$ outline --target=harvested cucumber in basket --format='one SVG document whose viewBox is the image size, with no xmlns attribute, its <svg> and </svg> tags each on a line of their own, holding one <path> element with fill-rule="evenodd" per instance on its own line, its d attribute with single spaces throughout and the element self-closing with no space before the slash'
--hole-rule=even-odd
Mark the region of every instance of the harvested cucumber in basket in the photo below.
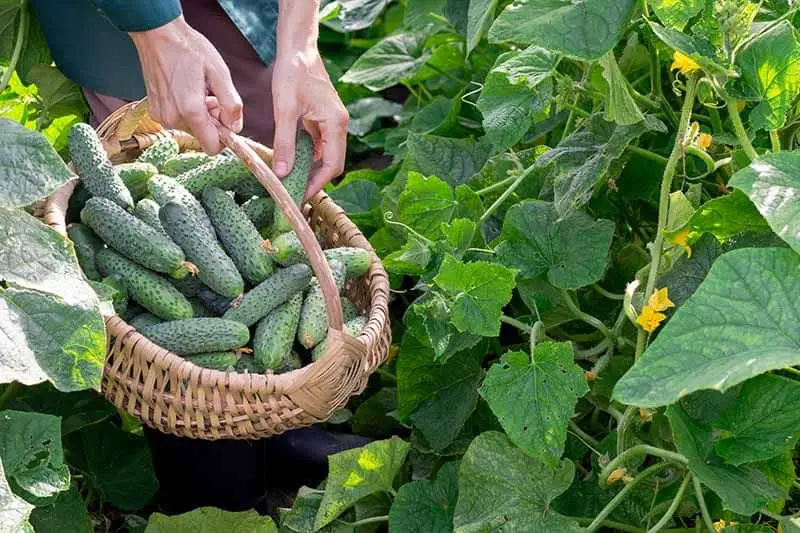
<svg viewBox="0 0 800 533">
<path fill-rule="evenodd" d="M 160 169 L 167 161 L 177 156 L 180 152 L 180 148 L 176 140 L 172 136 L 160 138 L 149 147 L 144 150 L 141 155 L 137 158 L 137 162 L 142 163 L 148 163 L 153 165 Z"/>
<path fill-rule="evenodd" d="M 275 207 L 274 201 L 270 198 L 255 196 L 243 203 L 241 207 L 254 226 L 260 231 L 271 226 L 273 222 Z"/>
<path fill-rule="evenodd" d="M 205 229 L 209 236 L 209 238 L 216 239 L 216 234 L 209 218 L 199 201 L 181 185 L 174 179 L 163 175 L 159 175 L 152 178 L 148 184 L 148 188 L 155 201 L 162 207 L 168 203 L 173 202 L 182 205 L 192 213 L 202 225 L 201 230 Z"/>
<path fill-rule="evenodd" d="M 171 177 L 175 177 L 181 174 L 206 163 L 213 158 L 204 152 L 185 152 L 171 158 L 164 163 L 160 168 L 161 173 Z"/>
<path fill-rule="evenodd" d="M 169 277 L 169 281 L 185 296 L 189 298 L 197 296 L 200 290 L 203 286 L 201 280 L 196 276 L 189 276 L 180 280 Z"/>
<path fill-rule="evenodd" d="M 295 159 L 294 164 L 290 172 L 282 181 L 282 183 L 292 199 L 298 206 L 302 205 L 313 161 L 314 151 L 313 142 L 311 137 L 306 131 L 301 131 L 297 133 L 295 152 Z M 273 233 L 278 234 L 286 232 L 292 229 L 286 216 L 279 210 L 275 210 L 274 214 Z"/>
<path fill-rule="evenodd" d="M 127 322 L 128 324 L 138 330 L 148 326 L 158 324 L 164 321 L 160 318 L 150 313 L 146 312 L 137 315 Z"/>
<path fill-rule="evenodd" d="M 303 298 L 301 293 L 297 293 L 287 301 L 270 312 L 260 320 L 253 336 L 254 358 L 267 369 L 277 370 L 285 365 L 292 352 L 292 347 L 298 324 Z"/>
<path fill-rule="evenodd" d="M 132 209 L 134 204 L 132 196 L 109 159 L 97 134 L 88 124 L 80 123 L 72 127 L 69 133 L 68 140 L 69 152 L 78 174 L 92 196 L 105 198 L 125 209 Z"/>
<path fill-rule="evenodd" d="M 77 258 L 80 266 L 87 278 L 94 281 L 100 281 L 102 276 L 97 267 L 95 257 L 97 252 L 104 248 L 104 244 L 101 240 L 90 228 L 83 224 L 77 223 L 72 223 L 67 228 L 67 232 L 69 239 L 73 242 Z"/>
<path fill-rule="evenodd" d="M 223 296 L 216 293 L 207 287 L 201 286 L 197 292 L 198 299 L 202 302 L 205 307 L 213 312 L 217 315 L 222 315 L 226 313 L 235 299 Z"/>
<path fill-rule="evenodd" d="M 82 221 L 99 235 L 105 243 L 127 257 L 156 272 L 166 273 L 177 278 L 186 277 L 194 267 L 187 263 L 185 255 L 179 246 L 168 237 L 112 202 L 104 198 L 95 197 L 88 200 L 81 214 Z"/>
<path fill-rule="evenodd" d="M 158 173 L 158 168 L 154 165 L 148 163 L 133 162 L 117 165 L 115 168 L 123 182 L 130 192 L 134 201 L 138 201 L 145 197 L 148 193 L 147 185 L 149 180 Z"/>
<path fill-rule="evenodd" d="M 269 242 L 268 251 L 275 261 L 283 266 L 288 266 L 293 264 L 302 263 L 308 264 L 309 260 L 296 234 L 291 231 L 279 236 Z M 328 263 L 335 260 L 341 261 L 346 266 L 346 277 L 351 278 L 360 276 L 368 270 L 370 262 L 370 256 L 368 251 L 362 248 L 352 247 L 340 247 L 323 250 Z"/>
<path fill-rule="evenodd" d="M 217 318 L 192 318 L 166 322 L 142 328 L 141 334 L 163 348 L 180 355 L 189 355 L 237 349 L 246 345 L 250 337 L 248 328 L 239 322 Z"/>
<path fill-rule="evenodd" d="M 159 217 L 160 206 L 153 199 L 141 199 L 136 205 L 134 212 L 135 216 L 157 231 L 168 237 L 168 236 L 161 223 Z"/>
<path fill-rule="evenodd" d="M 214 370 L 227 371 L 234 368 L 240 357 L 238 353 L 227 351 L 203 353 L 185 357 L 186 360 L 198 366 Z"/>
<path fill-rule="evenodd" d="M 327 310 L 321 287 L 315 279 L 304 300 L 301 311 L 299 324 L 297 330 L 297 339 L 299 343 L 309 350 L 324 339 L 327 332 L 328 324 Z M 340 292 L 344 286 L 345 276 L 345 265 L 338 261 L 331 261 L 330 267 L 337 288 Z M 300 265 L 296 265 L 288 268 L 293 268 Z"/>
<path fill-rule="evenodd" d="M 344 332 L 352 336 L 358 336 L 367 324 L 367 318 L 362 316 L 358 316 L 344 323 Z M 322 357 L 327 349 L 327 337 L 314 347 L 312 353 L 312 360 L 316 361 Z"/>
<path fill-rule="evenodd" d="M 229 310 L 222 316 L 227 319 L 238 321 L 248 326 L 252 326 L 271 311 L 305 288 L 311 279 L 311 270 L 307 265 L 301 264 L 278 270 L 266 280 L 245 294 L 239 302 L 234 302 Z"/>
<path fill-rule="evenodd" d="M 207 163 L 183 173 L 176 178 L 191 194 L 198 195 L 208 186 L 213 186 L 227 190 L 233 188 L 237 182 L 248 179 L 252 175 L 249 169 L 241 159 L 217 156 Z"/>
</svg>

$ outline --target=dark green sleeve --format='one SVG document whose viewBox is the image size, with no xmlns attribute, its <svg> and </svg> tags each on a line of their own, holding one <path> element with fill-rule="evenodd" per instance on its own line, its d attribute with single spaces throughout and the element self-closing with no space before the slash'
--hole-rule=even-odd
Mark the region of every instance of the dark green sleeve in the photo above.
<svg viewBox="0 0 800 533">
<path fill-rule="evenodd" d="M 118 29 L 127 32 L 145 31 L 159 27 L 173 20 L 182 14 L 180 0 L 91 0 L 99 8 Z"/>
</svg>

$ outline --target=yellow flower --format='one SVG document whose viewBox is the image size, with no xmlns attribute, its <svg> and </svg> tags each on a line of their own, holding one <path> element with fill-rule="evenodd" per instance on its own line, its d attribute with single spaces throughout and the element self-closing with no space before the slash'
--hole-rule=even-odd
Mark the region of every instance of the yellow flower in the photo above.
<svg viewBox="0 0 800 533">
<path fill-rule="evenodd" d="M 699 64 L 689 57 L 679 51 L 675 51 L 673 57 L 673 62 L 670 70 L 678 70 L 682 74 L 686 75 L 700 69 Z"/>
<path fill-rule="evenodd" d="M 697 138 L 695 143 L 697 147 L 703 150 L 707 149 L 711 146 L 713 139 L 712 135 L 707 133 L 700 133 Z"/>
<path fill-rule="evenodd" d="M 731 526 L 732 527 L 737 525 L 737 522 L 731 521 L 732 522 L 727 522 L 724 520 L 720 520 L 712 524 L 714 528 L 715 533 L 719 533 L 724 529 L 727 527 Z"/>
<path fill-rule="evenodd" d="M 616 469 L 610 473 L 607 479 L 607 484 L 613 484 L 615 483 L 624 477 L 627 471 L 624 467 L 621 467 Z"/>
<path fill-rule="evenodd" d="M 691 257 L 692 251 L 691 247 L 688 244 L 688 237 L 690 233 L 689 227 L 685 227 L 677 233 L 670 238 L 670 241 L 684 249 L 688 257 Z"/>
<path fill-rule="evenodd" d="M 666 315 L 656 311 L 647 304 L 643 309 L 641 314 L 637 317 L 636 321 L 646 332 L 651 333 L 657 328 L 666 317 Z"/>
<path fill-rule="evenodd" d="M 639 413 L 640 417 L 643 421 L 648 422 L 652 421 L 653 417 L 653 415 L 651 411 L 645 408 L 640 408 Z"/>
<path fill-rule="evenodd" d="M 651 307 L 654 311 L 661 312 L 667 309 L 675 307 L 674 303 L 669 300 L 668 293 L 668 288 L 664 287 L 664 288 L 656 290 L 649 299 L 647 306 Z"/>
</svg>

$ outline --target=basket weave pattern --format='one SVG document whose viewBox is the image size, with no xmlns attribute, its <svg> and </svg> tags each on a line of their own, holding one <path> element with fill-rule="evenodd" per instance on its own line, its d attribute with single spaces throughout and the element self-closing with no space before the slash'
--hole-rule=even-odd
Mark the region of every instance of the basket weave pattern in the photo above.
<svg viewBox="0 0 800 533">
<path fill-rule="evenodd" d="M 108 316 L 105 320 L 109 342 L 102 380 L 102 392 L 112 403 L 136 417 L 149 427 L 178 436 L 211 440 L 222 439 L 253 439 L 277 434 L 325 420 L 332 412 L 346 403 L 348 398 L 363 391 L 370 375 L 386 358 L 391 338 L 388 310 L 389 285 L 386 273 L 367 240 L 341 209 L 322 192 L 308 201 L 303 214 L 308 225 L 302 229 L 299 214 L 294 219 L 293 227 L 308 240 L 312 227 L 322 235 L 326 246 L 353 246 L 368 249 L 371 254 L 371 266 L 366 274 L 347 283 L 345 292 L 368 318 L 367 325 L 357 339 L 341 332 L 341 309 L 337 294 L 326 294 L 331 326 L 328 335 L 328 350 L 322 358 L 300 369 L 285 373 L 264 375 L 229 373 L 199 367 L 149 341 L 118 316 Z M 115 163 L 131 160 L 162 135 L 173 135 L 183 150 L 199 150 L 196 140 L 184 132 L 161 130 L 147 115 L 143 103 L 133 103 L 113 113 L 98 129 L 109 156 Z M 65 235 L 67 204 L 78 180 L 72 180 L 49 197 L 38 213 L 46 223 Z M 222 138 L 229 145 L 239 143 L 234 150 L 237 154 L 248 151 L 264 160 L 271 159 L 271 150 L 233 135 L 234 140 Z M 324 292 L 326 278 L 332 283 L 329 269 L 320 251 L 305 247 Z M 271 189 L 278 180 L 267 184 L 254 169 L 259 180 Z M 292 222 L 291 206 L 284 211 Z M 271 190 L 279 207 L 278 192 Z M 131 135 L 121 140 L 117 134 Z"/>
</svg>

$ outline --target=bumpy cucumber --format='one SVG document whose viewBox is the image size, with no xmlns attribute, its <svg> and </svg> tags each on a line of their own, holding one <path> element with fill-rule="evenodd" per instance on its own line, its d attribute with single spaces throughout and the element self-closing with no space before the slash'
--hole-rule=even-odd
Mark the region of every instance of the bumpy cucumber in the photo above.
<svg viewBox="0 0 800 533">
<path fill-rule="evenodd" d="M 214 370 L 227 371 L 236 365 L 239 358 L 239 354 L 228 351 L 221 351 L 217 352 L 203 353 L 186 357 L 186 360 L 198 366 Z"/>
<path fill-rule="evenodd" d="M 234 303 L 231 308 L 222 316 L 227 319 L 238 321 L 248 326 L 252 326 L 271 311 L 305 288 L 311 279 L 311 271 L 309 267 L 301 264 L 278 270 L 266 280 L 245 294 L 238 304 Z"/>
<path fill-rule="evenodd" d="M 226 157 L 215 157 L 209 162 L 181 174 L 176 179 L 192 194 L 198 195 L 208 186 L 215 186 L 227 190 L 231 189 L 236 183 L 251 176 L 250 171 L 241 159 Z"/>
<path fill-rule="evenodd" d="M 165 322 L 143 328 L 140 332 L 146 337 L 163 348 L 181 355 L 189 355 L 237 349 L 247 344 L 250 336 L 247 327 L 240 323 L 220 318 L 208 318 L 204 317 Z"/>
<path fill-rule="evenodd" d="M 82 181 L 79 181 L 69 199 L 67 214 L 67 222 L 69 223 L 80 222 L 80 212 L 85 205 L 85 202 L 92 196 Z"/>
<path fill-rule="evenodd" d="M 202 203 L 210 219 L 223 246 L 244 278 L 254 284 L 260 283 L 272 274 L 273 270 L 272 260 L 262 246 L 264 242 L 255 227 L 231 197 L 224 191 L 215 187 L 207 187 L 202 193 Z"/>
<path fill-rule="evenodd" d="M 208 309 L 199 298 L 196 297 L 192 298 L 188 298 L 191 305 L 193 309 L 195 317 L 212 317 L 217 316 L 217 314 Z"/>
<path fill-rule="evenodd" d="M 250 356 L 242 356 L 237 362 L 234 368 L 236 372 L 240 373 L 263 374 L 267 371 L 254 357 Z"/>
<path fill-rule="evenodd" d="M 294 232 L 287 232 L 270 241 L 268 251 L 275 261 L 284 266 L 300 263 L 308 263 L 308 258 L 298 238 Z M 352 247 L 338 247 L 324 250 L 324 255 L 329 262 L 337 260 L 345 264 L 347 278 L 357 277 L 363 274 L 368 270 L 370 262 L 370 256 L 368 251 L 362 248 Z"/>
<path fill-rule="evenodd" d="M 112 288 L 114 291 L 112 299 L 112 304 L 117 315 L 122 315 L 127 311 L 128 297 L 128 292 L 122 280 L 116 276 L 112 276 L 103 277 L 102 283 Z"/>
<path fill-rule="evenodd" d="M 200 290 L 203 285 L 199 278 L 195 276 L 187 276 L 186 278 L 178 280 L 179 279 L 169 278 L 169 281 L 185 296 L 189 298 L 197 296 Z"/>
<path fill-rule="evenodd" d="M 150 179 L 148 185 L 148 189 L 153 198 L 160 206 L 164 206 L 167 202 L 173 202 L 185 206 L 202 225 L 201 229 L 205 229 L 208 234 L 209 238 L 216 239 L 216 235 L 210 220 L 199 201 L 181 185 L 175 179 L 162 175 L 158 175 Z"/>
<path fill-rule="evenodd" d="M 293 201 L 300 207 L 304 198 L 305 193 L 313 160 L 313 142 L 311 137 L 306 131 L 299 131 L 296 139 L 295 160 L 291 172 L 281 181 Z M 273 231 L 277 233 L 283 233 L 292 229 L 285 215 L 279 210 L 275 210 L 274 217 Z"/>
<path fill-rule="evenodd" d="M 93 230 L 111 247 L 132 260 L 156 272 L 167 273 L 176 278 L 185 277 L 191 267 L 185 263 L 185 255 L 179 246 L 168 237 L 107 199 L 96 197 L 88 200 L 81 214 L 82 221 Z"/>
<path fill-rule="evenodd" d="M 68 236 L 73 243 L 78 261 L 81 268 L 88 279 L 96 281 L 100 281 L 102 277 L 96 266 L 95 258 L 95 254 L 105 246 L 100 238 L 88 227 L 79 223 L 69 224 L 67 231 Z"/>
<path fill-rule="evenodd" d="M 198 299 L 202 302 L 205 307 L 217 315 L 223 315 L 230 307 L 233 299 L 222 296 L 216 293 L 207 287 L 201 286 L 197 294 Z"/>
<path fill-rule="evenodd" d="M 341 301 L 342 306 L 343 318 L 344 322 L 347 322 L 359 316 L 359 313 L 357 308 L 353 302 L 346 298 L 342 298 Z"/>
<path fill-rule="evenodd" d="M 143 151 L 141 155 L 137 158 L 137 162 L 142 163 L 148 163 L 153 165 L 160 169 L 167 161 L 175 157 L 179 154 L 180 148 L 177 142 L 171 135 L 158 140 L 152 145 Z"/>
<path fill-rule="evenodd" d="M 367 324 L 367 318 L 362 316 L 358 316 L 344 323 L 344 331 L 351 336 L 358 336 Z M 312 353 L 312 360 L 316 361 L 322 357 L 327 349 L 327 337 L 314 347 Z"/>
<path fill-rule="evenodd" d="M 299 343 L 308 349 L 312 348 L 325 338 L 328 326 L 328 319 L 322 291 L 319 283 L 315 279 L 304 300 L 297 332 L 297 339 Z M 337 288 L 341 291 L 344 285 L 345 277 L 345 265 L 338 261 L 331 261 L 330 266 Z"/>
<path fill-rule="evenodd" d="M 185 205 L 169 202 L 161 207 L 159 214 L 162 224 L 169 235 L 184 251 L 189 259 L 199 270 L 197 275 L 203 283 L 217 293 L 227 297 L 234 298 L 242 294 L 244 287 L 244 281 L 231 259 L 227 256 L 217 240 L 209 236 L 206 232 L 199 230 L 201 223 Z"/>
<path fill-rule="evenodd" d="M 166 320 L 176 320 L 189 318 L 193 316 L 193 309 L 189 302 L 169 281 L 126 258 L 110 249 L 99 250 L 96 256 L 97 263 L 101 273 L 107 276 L 115 276 L 125 287 L 130 297 L 151 313 Z"/>
<path fill-rule="evenodd" d="M 263 196 L 267 194 L 266 190 L 251 172 L 249 175 L 235 182 L 231 186 L 231 190 L 235 193 L 237 200 L 241 201 L 253 197 Z"/>
<path fill-rule="evenodd" d="M 150 313 L 145 312 L 138 315 L 129 321 L 128 320 L 129 325 L 133 327 L 138 330 L 144 327 L 161 323 L 164 321 L 160 318 Z"/>
<path fill-rule="evenodd" d="M 150 314 L 134 300 L 130 299 L 127 306 L 125 313 L 121 315 L 121 318 L 127 322 L 139 315 L 144 314 Z"/>
<path fill-rule="evenodd" d="M 204 152 L 186 152 L 171 158 L 161 165 L 160 169 L 162 174 L 172 177 L 175 177 L 185 172 L 209 162 L 212 158 Z"/>
<path fill-rule="evenodd" d="M 134 215 L 151 227 L 166 236 L 168 236 L 160 221 L 158 215 L 160 207 L 158 203 L 151 199 L 142 199 L 138 201 L 134 210 Z"/>
<path fill-rule="evenodd" d="M 123 182 L 130 192 L 134 201 L 138 201 L 145 197 L 148 193 L 147 184 L 150 179 L 158 173 L 158 168 L 154 165 L 147 163 L 135 162 L 119 164 L 115 168 Z"/>
<path fill-rule="evenodd" d="M 68 138 L 68 144 L 71 157 L 81 179 L 85 184 L 92 196 L 106 198 L 125 209 L 132 209 L 134 204 L 131 194 L 116 171 L 103 148 L 103 144 L 92 127 L 84 123 L 79 123 L 71 128 Z"/>
<path fill-rule="evenodd" d="M 258 230 L 261 230 L 268 227 L 272 224 L 274 215 L 275 205 L 274 201 L 270 198 L 257 196 L 249 199 L 241 206 L 247 216 Z"/>
<path fill-rule="evenodd" d="M 253 337 L 254 357 L 267 369 L 276 370 L 282 366 L 290 355 L 299 320 L 303 298 L 301 293 L 297 293 L 287 301 L 270 312 L 259 321 Z"/>
</svg>

